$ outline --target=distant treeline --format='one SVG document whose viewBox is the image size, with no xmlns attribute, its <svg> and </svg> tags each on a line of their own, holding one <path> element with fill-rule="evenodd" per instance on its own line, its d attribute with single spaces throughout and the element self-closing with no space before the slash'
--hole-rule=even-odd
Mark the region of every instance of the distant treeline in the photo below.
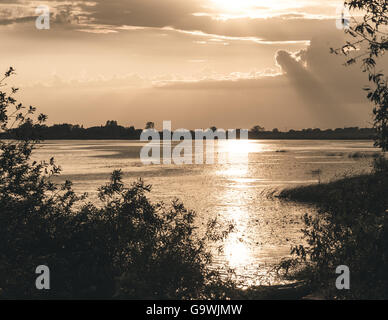
<svg viewBox="0 0 388 320">
<path fill-rule="evenodd" d="M 348 128 L 342 128 L 322 130 L 318 128 L 316 129 L 290 130 L 287 132 L 282 132 L 276 129 L 269 131 L 262 131 L 258 132 L 255 130 L 251 130 L 249 133 L 249 139 L 301 139 L 344 140 L 371 140 L 375 137 L 376 133 L 375 129 L 371 128 L 366 128 L 350 127 Z"/>
<path fill-rule="evenodd" d="M 79 125 L 65 124 L 55 124 L 51 126 L 41 125 L 32 125 L 27 123 L 18 128 L 10 130 L 8 133 L 1 133 L 0 138 L 21 138 L 26 136 L 46 140 L 57 140 L 66 139 L 70 140 L 75 139 L 95 140 L 108 139 L 122 139 L 139 140 L 143 129 L 137 129 L 133 126 L 125 127 L 118 125 L 116 121 L 107 121 L 105 126 L 98 126 L 87 128 Z"/>
<path fill-rule="evenodd" d="M 134 126 L 126 127 L 118 125 L 117 121 L 107 121 L 105 126 L 96 126 L 88 128 L 79 125 L 65 124 L 55 124 L 51 126 L 41 125 L 34 125 L 26 123 L 20 127 L 8 131 L 0 133 L 0 138 L 7 139 L 20 139 L 27 136 L 44 140 L 79 139 L 91 140 L 108 139 L 139 140 L 143 129 L 136 129 Z M 287 132 L 283 132 L 277 129 L 271 131 L 267 131 L 263 128 L 259 126 L 255 126 L 249 132 L 249 139 L 322 139 L 333 140 L 337 139 L 352 140 L 367 140 L 372 139 L 375 135 L 375 130 L 371 128 L 361 128 L 355 127 L 331 129 L 323 130 L 317 129 L 290 130 Z M 153 129 L 155 124 L 148 122 L 146 126 L 147 129 Z M 218 129 L 215 127 L 211 127 L 213 131 Z M 239 136 L 239 129 L 237 129 L 237 136 Z M 194 139 L 194 131 L 191 131 Z M 163 133 L 160 133 L 161 138 Z"/>
</svg>

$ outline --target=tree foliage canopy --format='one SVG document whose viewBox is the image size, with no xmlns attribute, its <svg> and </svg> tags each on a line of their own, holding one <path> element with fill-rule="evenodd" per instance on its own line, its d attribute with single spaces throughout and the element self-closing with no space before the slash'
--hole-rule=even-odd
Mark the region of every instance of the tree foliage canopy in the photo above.
<svg viewBox="0 0 388 320">
<path fill-rule="evenodd" d="M 353 38 L 337 50 L 332 49 L 332 53 L 343 54 L 347 57 L 346 65 L 350 65 L 360 61 L 363 72 L 367 73 L 371 86 L 365 87 L 368 99 L 374 104 L 373 112 L 374 116 L 374 126 L 378 132 L 375 141 L 375 145 L 384 151 L 388 151 L 388 95 L 387 78 L 384 74 L 384 70 L 378 70 L 378 58 L 385 54 L 388 48 L 388 2 L 385 0 L 353 0 L 351 1 L 345 1 L 345 5 L 350 11 L 357 14 L 361 13 L 361 17 L 351 17 L 349 27 L 344 30 Z"/>
</svg>

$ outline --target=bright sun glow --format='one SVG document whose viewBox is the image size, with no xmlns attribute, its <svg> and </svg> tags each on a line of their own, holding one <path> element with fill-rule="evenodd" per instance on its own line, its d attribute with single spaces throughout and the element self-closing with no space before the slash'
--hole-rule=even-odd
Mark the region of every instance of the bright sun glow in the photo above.
<svg viewBox="0 0 388 320">
<path fill-rule="evenodd" d="M 219 8 L 226 11 L 231 12 L 241 12 L 249 10 L 250 8 L 254 8 L 258 1 L 252 0 L 212 0 L 213 3 Z"/>
<path fill-rule="evenodd" d="M 230 267 L 234 268 L 243 266 L 249 263 L 250 259 L 250 252 L 248 248 L 244 242 L 237 238 L 232 236 L 226 244 L 225 247 L 225 254 L 229 262 Z"/>
<path fill-rule="evenodd" d="M 236 140 L 230 139 L 232 140 L 219 141 L 218 146 L 219 146 L 219 150 L 218 151 L 222 153 L 227 153 L 231 155 L 246 154 L 254 152 L 261 152 L 263 148 L 262 144 L 255 143 L 251 141 L 247 140 Z"/>
<path fill-rule="evenodd" d="M 270 16 L 274 14 L 283 14 L 288 12 L 291 10 L 295 10 L 299 8 L 303 8 L 305 6 L 311 6 L 312 0 L 300 0 L 297 2 L 289 0 L 278 0 L 274 1 L 262 0 L 209 0 L 212 7 L 219 11 L 218 13 L 228 16 L 239 16 L 262 17 L 266 17 Z"/>
</svg>

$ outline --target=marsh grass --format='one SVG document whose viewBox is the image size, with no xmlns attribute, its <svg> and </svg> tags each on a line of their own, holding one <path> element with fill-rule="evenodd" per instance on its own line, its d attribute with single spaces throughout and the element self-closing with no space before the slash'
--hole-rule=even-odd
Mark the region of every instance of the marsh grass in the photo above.
<svg viewBox="0 0 388 320">
<path fill-rule="evenodd" d="M 380 157 L 381 157 L 382 154 L 378 152 L 354 152 L 356 153 L 352 153 L 348 154 L 348 158 L 355 159 L 371 158 L 376 159 Z"/>
<path fill-rule="evenodd" d="M 279 267 L 286 278 L 303 280 L 309 283 L 312 289 L 331 299 L 388 299 L 388 277 L 386 273 L 388 269 L 388 213 L 388 160 L 383 157 L 375 158 L 373 173 L 350 177 L 335 181 L 283 190 L 278 197 L 287 201 L 295 201 L 315 205 L 318 214 L 305 214 L 303 233 L 307 244 L 294 246 L 291 251 L 293 258 L 283 260 Z M 340 265 L 346 265 L 350 268 L 351 276 L 351 289 L 339 291 L 335 286 L 335 268 Z"/>
</svg>

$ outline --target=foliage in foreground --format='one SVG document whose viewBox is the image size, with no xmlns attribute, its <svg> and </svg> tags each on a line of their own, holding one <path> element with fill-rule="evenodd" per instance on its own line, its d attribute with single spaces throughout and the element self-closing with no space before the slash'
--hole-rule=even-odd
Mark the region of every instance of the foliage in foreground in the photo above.
<svg viewBox="0 0 388 320">
<path fill-rule="evenodd" d="M 345 7 L 351 12 L 362 13 L 362 17 L 350 17 L 349 26 L 344 31 L 351 36 L 350 41 L 347 41 L 341 48 L 331 51 L 336 54 L 344 54 L 347 58 L 346 65 L 354 64 L 360 61 L 362 65 L 362 71 L 367 74 L 371 87 L 365 87 L 364 89 L 367 93 L 367 98 L 374 104 L 373 113 L 374 117 L 373 121 L 377 134 L 375 138 L 375 146 L 379 147 L 384 151 L 388 151 L 388 81 L 384 70 L 379 69 L 378 64 L 378 59 L 384 55 L 388 49 L 388 36 L 387 32 L 388 18 L 388 4 L 387 0 L 349 0 L 344 2 Z"/>
<path fill-rule="evenodd" d="M 321 292 L 328 298 L 388 299 L 388 278 L 386 274 L 388 266 L 388 161 L 384 156 L 375 159 L 374 172 L 370 175 L 346 178 L 335 182 L 286 190 L 280 194 L 280 198 L 297 201 L 316 204 L 319 209 L 317 215 L 304 215 L 305 226 L 303 231 L 307 244 L 294 247 L 291 251 L 297 258 L 285 260 L 279 267 L 287 272 L 293 270 L 293 276 L 308 280 L 314 289 Z M 375 145 L 384 151 L 388 151 L 388 93 L 387 78 L 382 70 L 378 69 L 378 59 L 385 54 L 388 47 L 386 28 L 388 23 L 388 4 L 386 0 L 350 0 L 343 3 L 352 12 L 362 13 L 362 17 L 351 17 L 346 32 L 353 38 L 337 50 L 332 49 L 332 53 L 347 55 L 346 66 L 362 61 L 362 69 L 367 75 L 372 87 L 366 87 L 367 97 L 373 104 L 374 126 L 376 130 Z M 351 273 L 351 289 L 339 291 L 335 287 L 335 268 L 340 265 L 348 265 Z"/>
<path fill-rule="evenodd" d="M 349 178 L 325 184 L 301 187 L 284 191 L 280 194 L 280 198 L 296 201 L 316 204 L 318 208 L 318 214 L 304 216 L 305 225 L 303 230 L 306 244 L 297 246 L 292 249 L 293 259 L 284 260 L 279 267 L 292 278 L 307 280 L 314 290 L 328 298 L 345 299 L 388 299 L 388 205 L 388 160 L 382 157 L 375 160 L 374 170 L 372 174 Z M 335 283 L 336 278 L 335 269 L 341 265 L 347 265 L 350 269 L 350 290 L 337 290 Z"/>
<path fill-rule="evenodd" d="M 108 184 L 99 189 L 100 205 L 92 204 L 85 195 L 79 196 L 73 191 L 71 182 L 67 181 L 61 186 L 52 183 L 52 177 L 61 174 L 53 159 L 48 162 L 31 162 L 31 155 L 38 142 L 26 133 L 18 132 L 18 140 L 0 141 L 0 298 L 106 298 L 163 299 L 225 298 L 231 286 L 222 281 L 218 273 L 208 268 L 212 256 L 205 248 L 206 240 L 217 241 L 224 236 L 209 231 L 215 229 L 215 222 L 209 223 L 209 230 L 204 238 L 198 238 L 194 224 L 195 215 L 176 200 L 169 206 L 159 203 L 150 203 L 146 194 L 152 189 L 140 180 L 128 188 L 123 185 L 120 171 L 114 171 Z M 0 126 L 3 131 L 28 123 L 33 124 L 34 107 L 26 108 L 13 97 L 17 90 L 13 88 L 11 94 L 0 91 Z M 38 265 L 49 265 L 51 278 L 50 290 L 42 292 L 35 288 L 35 270 Z M 5 80 L 14 73 L 12 67 L 5 75 Z M 41 124 L 47 118 L 41 114 L 37 119 Z"/>
</svg>

